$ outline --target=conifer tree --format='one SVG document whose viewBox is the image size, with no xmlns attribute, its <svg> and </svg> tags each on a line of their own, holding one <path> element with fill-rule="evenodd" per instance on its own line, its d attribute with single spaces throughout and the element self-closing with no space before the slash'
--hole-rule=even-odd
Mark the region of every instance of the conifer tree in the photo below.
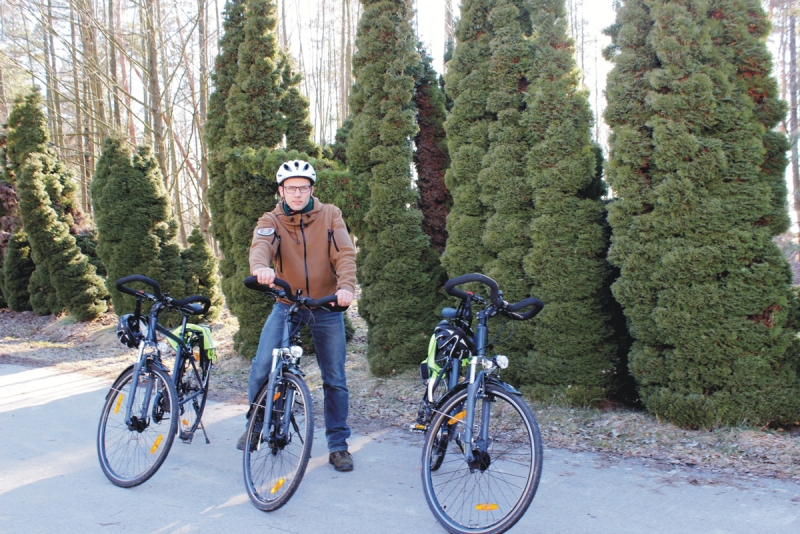
<svg viewBox="0 0 800 534">
<path fill-rule="evenodd" d="M 442 271 L 428 237 L 421 230 L 422 214 L 414 207 L 417 195 L 411 186 L 410 168 L 412 157 L 410 139 L 416 132 L 412 100 L 414 92 L 414 71 L 419 61 L 410 22 L 410 4 L 403 0 L 361 0 L 364 9 L 358 28 L 354 61 L 355 82 L 350 103 L 353 114 L 353 124 L 348 142 L 347 159 L 359 192 L 370 191 L 369 211 L 356 232 L 359 238 L 358 275 L 362 290 L 359 311 L 368 326 L 368 358 L 371 370 L 378 375 L 418 364 L 425 349 L 439 299 L 437 292 L 442 282 Z"/>
<path fill-rule="evenodd" d="M 129 150 L 121 140 L 110 138 L 105 141 L 101 156 L 98 160 L 91 187 L 92 201 L 99 235 L 97 251 L 108 271 L 106 286 L 112 297 L 115 312 L 119 315 L 133 311 L 135 299 L 116 290 L 115 283 L 117 279 L 134 274 L 140 274 L 156 280 L 163 291 L 179 298 L 186 296 L 181 252 L 176 240 L 177 226 L 158 165 L 149 148 L 141 146 L 132 158 Z"/>
<path fill-rule="evenodd" d="M 4 279 L 4 283 L 2 288 L 4 297 L 8 307 L 15 311 L 31 310 L 30 295 L 28 291 L 28 283 L 35 267 L 30 255 L 30 245 L 24 232 L 18 230 L 9 239 L 6 250 L 2 274 Z"/>
<path fill-rule="evenodd" d="M 52 205 L 46 188 L 48 184 L 56 184 L 62 181 L 55 173 L 59 170 L 51 155 L 34 153 L 30 155 L 17 179 L 20 193 L 20 211 L 31 243 L 32 255 L 38 271 L 43 267 L 48 270 L 51 285 L 55 290 L 58 302 L 80 321 L 92 320 L 106 311 L 106 293 L 103 287 L 103 282 L 76 245 L 75 238 L 69 234 L 69 226 L 61 220 Z M 50 311 L 58 311 L 49 301 Z"/>
<path fill-rule="evenodd" d="M 211 301 L 211 306 L 208 312 L 203 317 L 207 320 L 212 321 L 219 317 L 222 310 L 223 301 L 220 289 L 217 260 L 211 248 L 205 240 L 198 227 L 195 227 L 188 239 L 189 247 L 181 252 L 185 273 L 185 289 L 186 295 L 202 295 L 208 297 Z"/>
<path fill-rule="evenodd" d="M 530 292 L 544 301 L 545 307 L 532 324 L 521 325 L 513 341 L 535 349 L 528 352 L 528 370 L 520 377 L 522 382 L 534 385 L 533 394 L 541 399 L 564 398 L 579 404 L 596 403 L 612 396 L 627 376 L 627 369 L 621 367 L 612 311 L 610 268 L 605 258 L 609 234 L 602 195 L 606 192 L 596 146 L 591 139 L 592 116 L 586 93 L 580 89 L 572 41 L 568 34 L 568 20 L 563 0 L 534 0 L 531 4 L 532 24 L 536 30 L 530 42 L 534 56 L 519 84 L 525 95 L 525 108 L 520 121 L 528 151 L 524 158 L 526 200 L 504 198 L 489 221 L 487 235 L 493 232 L 498 215 L 503 214 L 502 223 L 490 241 L 496 247 L 498 278 L 505 281 L 504 286 L 513 287 L 513 278 L 519 276 L 519 257 L 515 253 L 513 265 L 508 262 L 510 254 L 519 245 L 525 277 L 531 284 Z M 531 236 L 529 245 L 512 241 L 508 235 L 518 233 Z M 516 185 L 497 180 L 497 187 L 509 195 Z M 523 291 L 508 293 L 515 299 L 526 296 Z M 529 224 L 525 219 L 525 214 L 531 214 Z"/>
<path fill-rule="evenodd" d="M 226 8 L 225 29 L 214 77 L 216 87 L 208 113 L 218 113 L 214 127 L 209 130 L 208 139 L 211 159 L 209 200 L 213 214 L 212 233 L 219 242 L 223 257 L 220 263 L 223 290 L 229 308 L 239 321 L 239 329 L 234 338 L 236 350 L 245 356 L 254 356 L 264 321 L 271 309 L 271 303 L 261 295 L 244 287 L 242 282 L 249 274 L 249 251 L 253 230 L 260 215 L 275 208 L 277 187 L 274 177 L 279 164 L 288 159 L 308 158 L 308 154 L 275 150 L 285 139 L 293 146 L 302 146 L 302 131 L 311 132 L 307 117 L 307 102 L 296 93 L 286 96 L 288 91 L 299 83 L 299 77 L 292 75 L 288 59 L 279 51 L 275 34 L 276 19 L 274 2 L 267 0 L 248 0 L 244 2 L 229 2 Z M 297 106 L 289 109 L 289 102 L 294 102 Z M 286 131 L 290 123 L 294 131 Z M 309 140 L 306 146 L 313 147 Z"/>
<path fill-rule="evenodd" d="M 447 240 L 446 219 L 452 200 L 444 182 L 444 175 L 449 165 L 449 155 L 447 149 L 444 122 L 446 115 L 444 94 L 439 86 L 437 75 L 431 64 L 432 60 L 421 43 L 417 43 L 417 50 L 420 55 L 420 61 L 415 78 L 414 104 L 417 111 L 417 123 L 419 130 L 414 139 L 415 149 L 413 158 L 417 173 L 417 186 L 419 190 L 418 206 L 423 216 L 422 229 L 430 238 L 432 247 L 440 253 L 444 251 Z"/>
<path fill-rule="evenodd" d="M 455 30 L 457 43 L 445 77 L 447 95 L 453 102 L 453 108 L 445 123 L 447 142 L 451 163 L 445 175 L 445 183 L 452 196 L 453 204 L 447 219 L 448 240 L 441 261 L 450 277 L 482 271 L 490 257 L 483 247 L 483 236 L 486 224 L 485 208 L 480 199 L 480 186 L 476 177 L 483 167 L 483 159 L 489 147 L 489 128 L 495 117 L 486 109 L 487 99 L 495 84 L 489 66 L 491 52 L 489 44 L 493 37 L 492 27 L 488 17 L 490 6 L 488 0 L 463 0 L 461 7 L 461 16 Z"/>
<path fill-rule="evenodd" d="M 788 289 L 791 278 L 787 263 L 770 237 L 783 224 L 776 215 L 775 161 L 764 164 L 778 138 L 765 130 L 772 121 L 760 106 L 775 106 L 774 85 L 762 78 L 754 84 L 740 67 L 770 68 L 753 63 L 754 58 L 766 58 L 764 13 L 757 2 L 690 1 L 682 2 L 629 0 L 618 12 L 618 22 L 610 30 L 615 68 L 609 78 L 607 120 L 612 127 L 609 183 L 619 198 L 608 208 L 613 234 L 609 258 L 622 269 L 613 291 L 625 310 L 634 340 L 629 362 L 643 402 L 650 412 L 690 428 L 747 422 L 753 424 L 794 422 L 800 415 L 799 361 L 794 329 L 788 319 L 796 307 Z M 735 53 L 727 48 L 731 46 L 746 46 Z"/>
</svg>

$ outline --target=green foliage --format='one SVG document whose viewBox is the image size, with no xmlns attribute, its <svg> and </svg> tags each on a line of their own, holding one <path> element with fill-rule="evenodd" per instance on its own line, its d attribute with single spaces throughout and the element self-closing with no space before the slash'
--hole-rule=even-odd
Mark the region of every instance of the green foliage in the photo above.
<svg viewBox="0 0 800 534">
<path fill-rule="evenodd" d="M 489 146 L 489 128 L 495 117 L 486 109 L 487 98 L 494 89 L 494 74 L 490 71 L 491 41 L 494 35 L 488 18 L 489 4 L 486 0 L 463 0 L 461 7 L 461 17 L 456 26 L 456 45 L 445 76 L 447 95 L 453 102 L 453 108 L 444 125 L 451 162 L 445 176 L 445 183 L 452 196 L 453 204 L 447 219 L 448 240 L 441 261 L 451 278 L 464 274 L 482 271 L 489 258 L 489 253 L 484 248 L 482 238 L 486 224 L 485 210 L 480 199 L 480 186 L 476 178 L 483 166 L 483 161 Z"/>
<path fill-rule="evenodd" d="M 48 146 L 47 120 L 44 115 L 42 97 L 38 89 L 34 88 L 26 97 L 17 99 L 8 121 L 7 127 L 3 179 L 7 183 L 0 186 L 3 203 L 9 206 L 4 209 L 8 214 L 4 223 L 12 230 L 26 218 L 36 219 L 38 215 L 22 213 L 23 209 L 15 204 L 18 200 L 13 189 L 15 185 L 19 189 L 18 178 L 33 153 L 42 154 L 40 160 L 44 166 L 41 173 L 42 185 L 48 197 L 47 206 L 55 211 L 58 221 L 66 225 L 70 232 L 74 231 L 75 219 L 80 217 L 75 196 L 76 186 L 72 175 Z M 30 292 L 35 312 L 41 314 L 55 313 L 61 311 L 68 303 L 59 301 L 58 292 L 50 285 L 52 278 L 46 266 L 42 265 L 38 267 L 36 277 L 31 283 Z M 32 257 L 35 262 L 40 256 L 36 250 L 38 246 L 34 238 Z"/>
<path fill-rule="evenodd" d="M 768 76 L 765 15 L 757 1 L 724 0 L 676 2 L 631 0 L 619 9 L 617 24 L 608 30 L 614 43 L 607 53 L 616 64 L 609 78 L 606 118 L 613 129 L 608 175 L 611 186 L 619 198 L 609 206 L 609 221 L 614 231 L 609 257 L 622 271 L 612 290 L 626 312 L 634 342 L 628 358 L 643 401 L 649 411 L 687 428 L 734 424 L 793 423 L 800 417 L 800 362 L 796 336 L 796 300 L 789 287 L 792 273 L 771 237 L 786 225 L 775 177 L 784 170 L 778 148 L 785 145 L 779 134 L 767 131 L 783 114 L 774 83 Z"/>
<path fill-rule="evenodd" d="M 437 257 L 421 227 L 422 214 L 415 208 L 416 194 L 411 185 L 410 167 L 412 155 L 409 138 L 416 134 L 415 117 L 412 101 L 414 90 L 414 73 L 419 61 L 415 48 L 415 39 L 410 24 L 411 6 L 403 0 L 363 1 L 364 10 L 358 28 L 354 66 L 355 81 L 350 102 L 353 113 L 353 124 L 347 145 L 347 158 L 356 186 L 357 197 L 364 198 L 369 190 L 369 209 L 363 221 L 351 221 L 359 238 L 358 276 L 363 290 L 358 310 L 368 325 L 368 358 L 372 372 L 386 374 L 416 365 L 425 352 L 429 334 L 435 321 L 434 312 L 441 298 L 436 294 L 444 278 Z"/>
<path fill-rule="evenodd" d="M 105 141 L 102 154 L 97 163 L 91 189 L 92 200 L 98 232 L 97 252 L 108 270 L 106 285 L 113 301 L 115 312 L 119 315 L 133 311 L 135 298 L 117 291 L 114 285 L 117 279 L 134 274 L 140 274 L 158 281 L 162 291 L 179 298 L 186 296 L 183 267 L 180 248 L 176 240 L 177 222 L 172 214 L 169 198 L 157 163 L 149 148 L 141 147 L 132 158 L 129 150 L 121 140 L 110 138 Z"/>
<path fill-rule="evenodd" d="M 279 51 L 274 31 L 276 23 L 274 3 L 268 0 L 248 0 L 243 2 L 231 1 L 226 6 L 224 23 L 225 33 L 220 42 L 220 51 L 213 76 L 215 88 L 209 103 L 209 115 L 214 121 L 208 130 L 210 188 L 209 203 L 213 214 L 211 230 L 218 242 L 223 256 L 220 265 L 222 287 L 229 309 L 238 318 L 240 330 L 234 336 L 235 349 L 243 355 L 253 358 L 264 321 L 273 304 L 257 292 L 245 288 L 241 282 L 249 275 L 249 250 L 253 230 L 259 217 L 274 208 L 277 188 L 274 178 L 278 165 L 286 159 L 308 158 L 306 153 L 275 151 L 285 137 L 290 149 L 299 147 L 316 153 L 317 149 L 308 138 L 311 128 L 308 122 L 308 103 L 296 89 L 300 78 L 292 73 L 289 59 Z"/>
<path fill-rule="evenodd" d="M 45 154 L 31 154 L 17 178 L 20 195 L 20 210 L 31 245 L 33 259 L 37 266 L 36 272 L 44 279 L 46 269 L 60 305 L 67 308 L 70 314 L 80 321 L 92 320 L 106 311 L 105 293 L 102 280 L 96 275 L 94 267 L 89 265 L 88 258 L 81 253 L 69 231 L 69 225 L 58 218 L 58 214 L 52 205 L 47 189 L 48 184 L 57 184 L 63 180 L 53 173 L 60 170 L 50 156 Z M 57 311 L 53 303 L 46 299 L 51 312 Z M 37 305 L 33 301 L 34 293 L 29 287 L 35 312 Z M 32 277 L 31 285 L 35 283 Z"/>
<path fill-rule="evenodd" d="M 186 296 L 193 295 L 202 295 L 208 297 L 211 301 L 211 307 L 208 313 L 203 316 L 206 320 L 212 321 L 219 317 L 222 310 L 223 300 L 220 290 L 220 284 L 217 259 L 211 248 L 205 240 L 198 227 L 195 227 L 188 239 L 189 247 L 181 252 L 185 273 L 185 288 Z"/>
<path fill-rule="evenodd" d="M 4 279 L 2 288 L 4 298 L 9 308 L 15 311 L 31 310 L 30 297 L 28 290 L 28 283 L 35 268 L 34 264 L 30 256 L 30 246 L 26 234 L 19 229 L 9 239 L 4 261 L 2 274 Z"/>
<path fill-rule="evenodd" d="M 520 349 L 535 346 L 527 352 L 528 367 L 519 377 L 522 382 L 534 385 L 532 394 L 543 399 L 565 398 L 574 404 L 592 404 L 614 396 L 627 377 L 627 369 L 621 366 L 610 285 L 612 271 L 605 258 L 609 242 L 609 232 L 602 196 L 606 193 L 602 178 L 602 153 L 590 137 L 592 118 L 586 93 L 581 91 L 563 1 L 535 0 L 531 6 L 535 33 L 530 42 L 533 54 L 526 73 L 518 83 L 528 83 L 524 109 L 514 126 L 521 129 L 507 132 L 524 139 L 527 151 L 521 159 L 524 163 L 524 185 L 518 185 L 509 171 L 504 181 L 502 171 L 493 182 L 495 212 L 487 224 L 487 244 L 497 257 L 489 271 L 514 300 L 525 297 L 528 291 L 543 300 L 545 307 L 533 324 L 520 325 L 513 341 Z M 500 157 L 515 158 L 502 143 Z M 497 113 L 504 123 L 510 112 L 504 109 Z M 511 234 L 530 235 L 530 242 Z M 513 92 L 515 82 L 512 78 L 508 84 Z M 526 285 L 515 284 L 515 280 L 526 280 Z M 514 58 L 510 51 L 499 56 Z M 493 142 L 491 155 L 498 144 Z"/>
<path fill-rule="evenodd" d="M 98 235 L 96 229 L 93 228 L 89 230 L 75 235 L 76 243 L 83 254 L 88 258 L 90 264 L 95 267 L 96 273 L 103 278 L 107 277 L 107 270 L 97 253 Z"/>
</svg>

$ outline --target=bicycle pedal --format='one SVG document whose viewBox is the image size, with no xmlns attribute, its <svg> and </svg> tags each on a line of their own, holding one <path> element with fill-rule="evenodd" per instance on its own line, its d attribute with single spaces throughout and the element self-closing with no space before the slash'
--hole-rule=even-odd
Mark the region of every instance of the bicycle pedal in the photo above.
<svg viewBox="0 0 800 534">
<path fill-rule="evenodd" d="M 426 430 L 426 426 L 418 423 L 414 423 L 409 426 L 409 430 L 410 432 L 419 433 L 424 433 Z"/>
<path fill-rule="evenodd" d="M 194 434 L 195 433 L 191 433 L 180 431 L 179 435 L 179 439 L 184 443 L 187 444 L 191 444 L 193 440 Z"/>
</svg>

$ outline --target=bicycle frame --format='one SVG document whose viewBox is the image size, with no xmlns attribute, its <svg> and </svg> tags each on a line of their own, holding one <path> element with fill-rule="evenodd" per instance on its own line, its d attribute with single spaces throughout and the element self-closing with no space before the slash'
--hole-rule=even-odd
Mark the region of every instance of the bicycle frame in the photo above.
<svg viewBox="0 0 800 534">
<path fill-rule="evenodd" d="M 276 385 L 285 369 L 300 377 L 305 376 L 296 364 L 299 357 L 295 357 L 290 351 L 291 339 L 291 333 L 290 326 L 294 327 L 294 319 L 299 307 L 295 302 L 290 309 L 286 311 L 281 347 L 273 349 L 272 356 L 271 369 L 268 376 L 266 401 L 264 406 L 265 422 L 268 414 L 272 414 L 275 401 L 279 399 L 283 406 L 283 414 L 279 425 L 273 424 L 276 430 L 275 437 L 276 445 L 284 445 L 283 441 L 288 434 L 291 421 L 291 409 L 285 409 L 293 405 L 294 390 L 290 389 L 284 392 L 285 395 L 276 395 Z M 262 437 L 264 431 L 268 425 L 263 425 L 261 429 Z"/>
<path fill-rule="evenodd" d="M 155 347 L 156 353 L 160 355 L 157 347 L 156 332 L 163 334 L 177 343 L 176 357 L 171 377 L 174 383 L 178 376 L 178 371 L 182 366 L 185 359 L 189 359 L 198 384 L 202 383 L 194 358 L 190 357 L 191 347 L 184 341 L 188 316 L 182 316 L 182 325 L 180 338 L 176 336 L 158 323 L 158 314 L 167 306 L 161 302 L 154 302 L 148 317 L 148 328 L 146 338 L 139 344 L 137 361 L 134 365 L 133 375 L 136 379 L 131 381 L 131 389 L 126 406 L 126 417 L 125 422 L 130 430 L 135 430 L 132 418 L 133 404 L 141 370 L 146 364 L 149 353 L 145 354 L 146 347 Z M 143 412 L 140 419 L 145 421 L 147 416 L 144 412 L 149 404 L 152 393 L 152 383 L 148 382 L 143 405 Z M 182 406 L 202 394 L 202 389 L 185 398 L 178 405 Z M 139 315 L 141 307 L 141 298 L 137 298 L 135 313 Z M 203 336 L 199 332 L 194 335 Z"/>
</svg>

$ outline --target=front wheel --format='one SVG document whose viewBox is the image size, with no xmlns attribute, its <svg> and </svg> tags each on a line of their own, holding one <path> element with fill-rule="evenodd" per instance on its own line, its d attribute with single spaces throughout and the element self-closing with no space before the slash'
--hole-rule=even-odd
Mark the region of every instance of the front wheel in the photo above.
<svg viewBox="0 0 800 534">
<path fill-rule="evenodd" d="M 249 447 L 245 445 L 244 460 L 244 476 L 246 489 L 254 505 L 264 511 L 274 511 L 287 503 L 301 483 L 311 452 L 314 426 L 312 401 L 310 391 L 302 379 L 286 371 L 276 385 L 273 397 L 273 408 L 269 417 L 265 417 L 265 407 L 268 388 L 262 388 L 251 411 L 247 432 Z"/>
<path fill-rule="evenodd" d="M 156 473 L 168 455 L 176 433 L 178 404 L 176 390 L 168 374 L 160 369 L 150 365 L 142 369 L 135 380 L 136 386 L 133 398 L 130 422 L 126 422 L 127 409 L 134 380 L 134 366 L 123 372 L 109 391 L 101 415 L 97 437 L 97 450 L 102 470 L 110 481 L 119 487 L 132 487 L 143 483 Z"/>
<path fill-rule="evenodd" d="M 541 474 L 542 458 L 542 444 L 539 429 L 534 414 L 521 397 L 493 384 L 487 384 L 485 395 L 476 401 L 472 443 L 465 443 L 464 436 L 467 402 L 467 389 L 462 390 L 438 409 L 427 434 L 422 456 L 422 482 L 428 504 L 436 518 L 451 533 L 495 534 L 505 532 L 518 522 L 527 510 L 536 492 Z M 488 424 L 488 433 L 485 441 L 481 440 L 481 424 Z M 474 460 L 467 463 L 466 452 L 472 449 Z"/>
</svg>

